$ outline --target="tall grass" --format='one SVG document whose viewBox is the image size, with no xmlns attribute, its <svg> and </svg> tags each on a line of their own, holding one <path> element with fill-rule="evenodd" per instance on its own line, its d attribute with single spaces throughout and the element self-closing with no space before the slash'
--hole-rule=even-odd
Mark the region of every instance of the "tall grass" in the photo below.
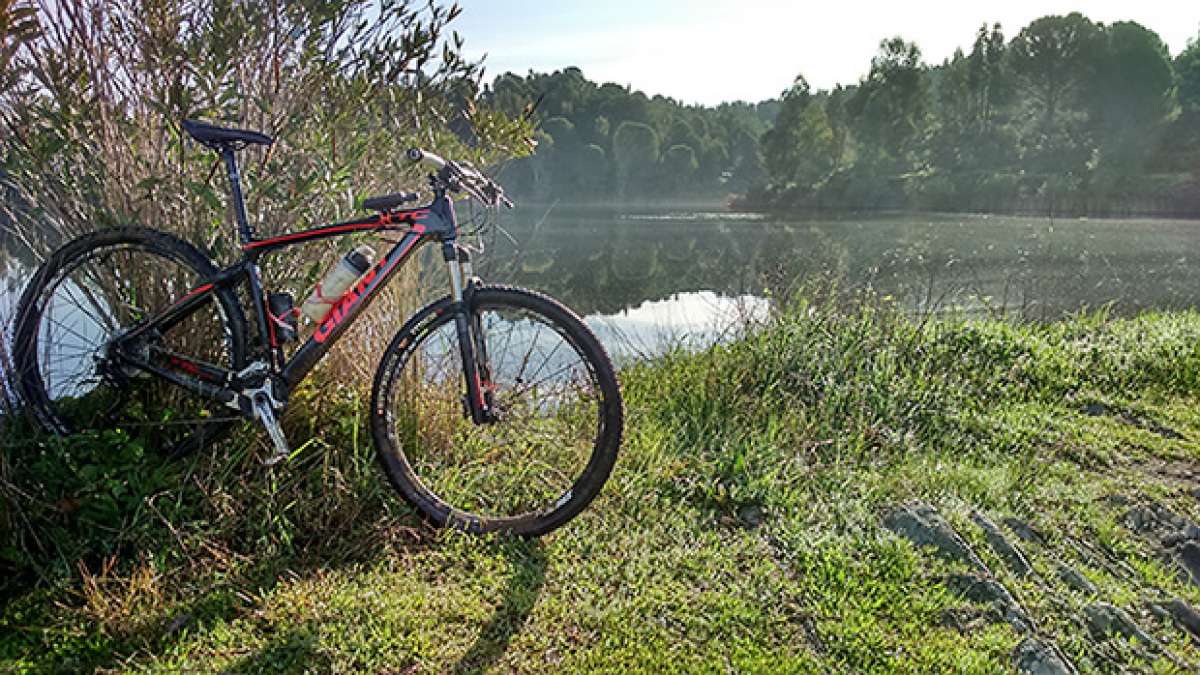
<svg viewBox="0 0 1200 675">
<path fill-rule="evenodd" d="M 8 65 L 0 87 L 0 241 L 34 264 L 66 240 L 95 229 L 120 224 L 139 224 L 162 229 L 199 245 L 220 262 L 230 262 L 238 251 L 224 173 L 215 154 L 189 141 L 178 123 L 189 116 L 261 130 L 277 137 L 275 146 L 249 148 L 239 154 L 250 220 L 261 236 L 357 216 L 356 202 L 370 194 L 420 186 L 415 169 L 402 159 L 404 150 L 416 144 L 482 163 L 523 151 L 526 125 L 473 105 L 482 66 L 461 56 L 462 40 L 449 29 L 461 10 L 455 5 L 417 1 L 326 0 L 321 2 L 264 2 L 85 0 L 7 4 L 4 11 L 20 20 L 0 21 Z M 329 240 L 269 257 L 261 264 L 268 283 L 301 298 L 348 243 Z M 398 292 L 380 303 L 376 316 L 402 316 L 406 294 Z M 373 338 L 347 347 L 355 352 L 376 351 L 383 328 L 358 332 Z"/>
<path fill-rule="evenodd" d="M 220 263 L 231 263 L 238 251 L 224 173 L 214 153 L 189 141 L 179 120 L 197 118 L 264 131 L 277 139 L 270 149 L 251 147 L 239 153 L 249 218 L 261 237 L 360 215 L 356 202 L 371 194 L 423 187 L 416 169 L 401 158 L 414 144 L 483 165 L 526 150 L 527 125 L 474 104 L 483 67 L 462 57 L 462 40 L 450 29 L 460 10 L 457 5 L 431 1 L 226 2 L 219 0 L 98 0 L 27 2 L 0 1 L 0 256 L 14 255 L 29 270 L 65 241 L 95 229 L 134 223 L 163 230 L 196 244 Z M 69 439 L 40 439 L 14 415 L 4 415 L 0 459 L 0 567 L 72 570 L 76 561 L 165 546 L 163 526 L 186 561 L 227 548 L 231 556 L 290 547 L 294 537 L 330 537 L 355 526 L 363 508 L 380 508 L 384 489 L 370 465 L 370 446 L 359 432 L 361 390 L 380 350 L 416 299 L 415 269 L 375 302 L 369 315 L 343 341 L 331 367 L 313 374 L 320 382 L 294 393 L 289 432 L 295 439 L 321 438 L 303 443 L 286 473 L 265 473 L 257 464 L 258 438 L 238 438 L 211 455 L 165 466 L 136 437 L 111 429 Z M 265 258 L 261 264 L 268 287 L 302 296 L 350 242 L 319 242 Z M 0 370 L 7 379 L 13 372 L 6 347 L 11 316 L 0 316 Z M 227 538 L 201 523 L 181 525 L 195 516 L 231 535 Z"/>
<path fill-rule="evenodd" d="M 991 418 L 1001 409 L 1074 407 L 1156 396 L 1187 396 L 1200 386 L 1200 320 L 1193 311 L 1116 320 L 1102 313 L 1083 315 L 1054 323 L 909 315 L 896 305 L 869 294 L 831 294 L 794 298 L 771 325 L 750 329 L 741 339 L 695 354 L 680 351 L 628 370 L 623 378 L 628 400 L 651 403 L 631 417 L 631 425 L 668 430 L 679 455 L 663 462 L 676 465 L 661 488 L 667 495 L 732 509 L 749 504 L 791 507 L 790 496 L 815 466 L 887 464 L 915 453 L 953 452 L 957 456 L 1029 452 L 1038 445 L 1036 428 L 998 433 Z"/>
</svg>

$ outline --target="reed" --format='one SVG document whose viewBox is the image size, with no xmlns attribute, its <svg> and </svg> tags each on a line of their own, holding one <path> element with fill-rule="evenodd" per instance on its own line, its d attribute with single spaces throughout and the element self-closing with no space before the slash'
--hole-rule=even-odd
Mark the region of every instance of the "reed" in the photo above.
<svg viewBox="0 0 1200 675">
<path fill-rule="evenodd" d="M 262 236 L 357 216 L 357 202 L 372 194 L 420 186 L 414 169 L 402 160 L 403 150 L 415 144 L 483 164 L 522 151 L 526 124 L 473 105 L 483 67 L 461 55 L 462 40 L 448 28 L 460 13 L 458 5 L 435 2 L 344 0 L 314 3 L 99 0 L 26 2 L 0 2 L 0 55 L 8 59 L 0 93 L 0 243 L 34 264 L 66 241 L 85 232 L 118 224 L 139 224 L 164 230 L 199 245 L 219 263 L 232 262 L 238 248 L 217 155 L 189 141 L 178 122 L 190 117 L 261 130 L 278 139 L 270 149 L 251 148 L 239 153 L 249 218 Z M 300 247 L 263 259 L 263 272 L 269 286 L 302 297 L 348 243 L 341 239 Z M 357 329 L 363 340 L 348 340 L 343 349 L 360 354 L 374 347 L 390 323 Z M 383 298 L 373 314 L 390 318 L 404 313 L 412 289 Z"/>
</svg>

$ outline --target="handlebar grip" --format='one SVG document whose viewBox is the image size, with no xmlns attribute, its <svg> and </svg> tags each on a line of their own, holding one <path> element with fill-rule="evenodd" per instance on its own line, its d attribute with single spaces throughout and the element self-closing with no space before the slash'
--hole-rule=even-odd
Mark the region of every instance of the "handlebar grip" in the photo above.
<svg viewBox="0 0 1200 675">
<path fill-rule="evenodd" d="M 415 162 L 424 162 L 439 170 L 446 167 L 447 163 L 444 159 L 437 155 L 417 148 L 410 148 L 406 154 L 409 159 Z"/>
</svg>

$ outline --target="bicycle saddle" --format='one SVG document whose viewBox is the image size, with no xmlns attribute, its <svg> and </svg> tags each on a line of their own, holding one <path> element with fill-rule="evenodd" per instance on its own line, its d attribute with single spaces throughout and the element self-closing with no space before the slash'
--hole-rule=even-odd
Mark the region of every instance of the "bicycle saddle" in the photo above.
<svg viewBox="0 0 1200 675">
<path fill-rule="evenodd" d="M 252 144 L 270 145 L 274 142 L 271 137 L 255 131 L 231 128 L 224 128 L 195 120 L 187 119 L 182 122 L 183 129 L 197 141 L 211 148 L 217 149 L 221 146 L 232 145 L 239 147 Z"/>
</svg>

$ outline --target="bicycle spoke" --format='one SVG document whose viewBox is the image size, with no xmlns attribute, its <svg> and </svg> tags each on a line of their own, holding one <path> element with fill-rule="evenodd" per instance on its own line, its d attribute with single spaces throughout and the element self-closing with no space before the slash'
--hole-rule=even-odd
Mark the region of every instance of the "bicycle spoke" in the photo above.
<svg viewBox="0 0 1200 675">
<path fill-rule="evenodd" d="M 462 401 L 463 371 L 454 320 L 448 318 L 423 339 L 418 350 L 408 358 L 422 373 L 393 417 L 412 427 L 402 436 L 411 439 L 404 449 L 423 486 L 458 508 L 490 517 L 509 517 L 546 510 L 568 492 L 588 462 L 595 441 L 596 421 L 603 402 L 596 389 L 575 386 L 574 380 L 587 379 L 588 368 L 575 345 L 537 313 L 505 307 L 503 312 L 483 308 L 476 315 L 486 339 L 480 350 L 487 354 L 496 422 L 481 425 L 473 423 Z"/>
<path fill-rule="evenodd" d="M 19 369 L 37 376 L 23 379 L 35 405 L 41 406 L 54 431 L 139 427 L 143 436 L 158 446 L 172 443 L 170 436 L 186 438 L 192 425 L 212 419 L 207 408 L 220 409 L 218 404 L 194 395 L 185 389 L 111 361 L 108 345 L 112 337 L 175 303 L 212 272 L 201 273 L 186 257 L 182 244 L 173 244 L 161 234 L 131 228 L 96 232 L 70 244 L 77 251 L 60 259 L 57 267 L 44 277 L 37 314 L 22 324 L 34 326 L 30 352 L 35 356 L 22 358 Z M 136 347 L 174 353 L 199 363 L 230 364 L 232 343 L 225 316 L 217 302 L 209 301 L 184 315 L 178 324 L 165 332 L 149 331 Z"/>
</svg>

